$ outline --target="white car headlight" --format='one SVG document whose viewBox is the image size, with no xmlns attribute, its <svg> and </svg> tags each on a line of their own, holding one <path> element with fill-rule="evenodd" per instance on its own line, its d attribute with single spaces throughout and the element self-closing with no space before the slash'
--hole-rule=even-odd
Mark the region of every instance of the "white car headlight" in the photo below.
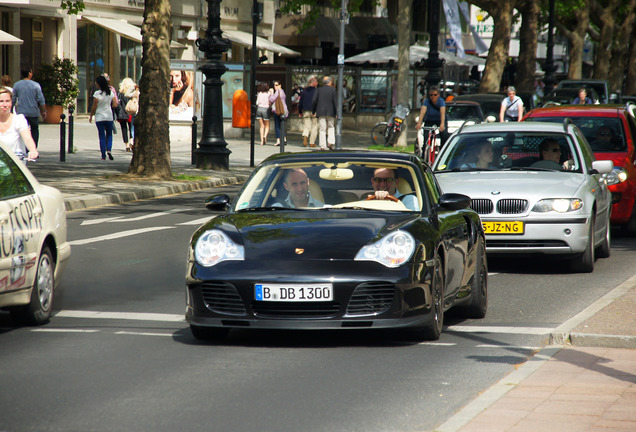
<svg viewBox="0 0 636 432">
<path fill-rule="evenodd" d="M 415 249 L 415 241 L 413 237 L 410 233 L 403 231 L 397 231 L 388 235 L 372 244 L 366 245 L 358 252 L 355 258 L 356 261 L 374 261 L 391 268 L 397 268 L 410 259 Z"/>
<path fill-rule="evenodd" d="M 628 173 L 624 169 L 620 167 L 614 167 L 612 172 L 604 174 L 602 177 L 605 181 L 607 185 L 612 185 L 621 183 L 626 181 L 628 177 Z"/>
<path fill-rule="evenodd" d="M 533 207 L 532 212 L 548 212 L 553 211 L 557 212 L 562 213 L 579 210 L 579 209 L 583 208 L 583 201 L 577 198 L 573 198 L 569 199 L 547 199 L 541 200 Z"/>
<path fill-rule="evenodd" d="M 201 265 L 207 267 L 213 266 L 223 261 L 231 260 L 244 261 L 244 247 L 235 243 L 224 233 L 218 230 L 208 230 L 197 240 L 194 252 L 196 261 Z"/>
</svg>

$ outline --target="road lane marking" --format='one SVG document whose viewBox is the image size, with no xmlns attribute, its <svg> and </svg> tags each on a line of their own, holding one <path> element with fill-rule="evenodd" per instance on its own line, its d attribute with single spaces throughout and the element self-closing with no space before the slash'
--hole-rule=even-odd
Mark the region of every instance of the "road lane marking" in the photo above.
<svg viewBox="0 0 636 432">
<path fill-rule="evenodd" d="M 509 345 L 487 344 L 480 344 L 475 346 L 478 348 L 497 348 L 509 350 L 524 350 L 535 351 L 540 349 L 542 347 L 532 346 L 527 346 Z"/>
<path fill-rule="evenodd" d="M 216 217 L 216 215 L 212 216 L 210 216 L 203 218 L 198 219 L 187 222 L 178 223 L 177 225 L 187 226 L 190 225 L 195 226 L 199 226 L 207 222 Z"/>
<path fill-rule="evenodd" d="M 169 322 L 185 322 L 185 314 L 171 314 L 149 313 L 114 312 L 89 311 L 73 310 L 63 310 L 55 313 L 54 317 L 72 318 L 95 319 L 110 319 L 125 320 L 146 321 Z"/>
<path fill-rule="evenodd" d="M 129 230 L 96 237 L 86 239 L 70 241 L 69 244 L 73 246 L 78 245 L 82 245 L 116 239 L 151 232 L 162 230 L 171 229 L 176 228 L 173 226 L 160 226 L 158 227 L 150 227 L 141 229 Z"/>
<path fill-rule="evenodd" d="M 74 329 L 52 328 L 39 328 L 37 329 L 32 329 L 31 331 L 35 332 L 58 333 L 95 333 L 100 331 L 101 330 L 78 329 Z"/>
<path fill-rule="evenodd" d="M 155 336 L 172 337 L 177 336 L 173 333 L 163 333 L 141 332 L 123 331 L 119 331 L 114 333 L 117 335 L 125 335 L 146 336 Z"/>
<path fill-rule="evenodd" d="M 512 334 L 543 335 L 550 334 L 555 328 L 532 327 L 488 326 L 461 326 L 450 326 L 444 329 L 445 331 L 462 333 L 489 333 Z"/>
<path fill-rule="evenodd" d="M 152 213 L 132 218 L 124 218 L 123 216 L 97 219 L 83 221 L 80 225 L 93 225 L 107 222 L 111 223 L 130 222 L 135 222 L 148 219 L 153 218 L 164 216 L 176 213 L 181 212 L 189 211 L 190 209 L 185 208 L 183 209 L 174 209 L 162 212 Z"/>
</svg>

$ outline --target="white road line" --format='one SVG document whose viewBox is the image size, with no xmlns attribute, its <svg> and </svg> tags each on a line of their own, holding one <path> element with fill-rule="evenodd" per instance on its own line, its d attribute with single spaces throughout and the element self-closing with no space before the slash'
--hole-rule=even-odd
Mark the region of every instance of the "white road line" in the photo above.
<svg viewBox="0 0 636 432">
<path fill-rule="evenodd" d="M 172 333 L 161 333 L 141 332 L 121 331 L 114 333 L 117 335 L 125 335 L 146 336 L 156 336 L 171 337 L 176 336 Z"/>
<path fill-rule="evenodd" d="M 111 312 L 90 311 L 70 310 L 62 310 L 55 314 L 56 317 L 71 318 L 96 319 L 111 319 L 124 320 L 147 321 L 170 322 L 185 322 L 185 314 L 170 314 L 148 313 Z"/>
<path fill-rule="evenodd" d="M 487 333 L 510 334 L 517 334 L 540 335 L 550 334 L 555 328 L 529 327 L 509 327 L 500 326 L 502 327 L 492 326 L 461 326 L 450 326 L 445 329 L 445 331 L 462 333 Z"/>
<path fill-rule="evenodd" d="M 419 345 L 436 346 L 455 346 L 458 344 L 454 343 L 435 342 L 420 342 Z"/>
<path fill-rule="evenodd" d="M 33 329 L 30 331 L 36 332 L 59 333 L 94 333 L 99 332 L 99 330 L 79 329 L 74 329 L 52 328 L 39 328 L 37 329 Z"/>
<path fill-rule="evenodd" d="M 189 209 L 174 209 L 163 212 L 150 213 L 145 215 L 132 218 L 117 217 L 97 219 L 84 221 L 80 225 L 91 225 L 98 224 L 106 222 L 114 223 L 127 222 L 135 222 L 148 219 L 153 218 L 164 216 L 180 212 L 189 211 Z"/>
<path fill-rule="evenodd" d="M 476 345 L 477 348 L 497 348 L 510 350 L 514 349 L 518 349 L 534 351 L 538 350 L 542 347 L 532 346 L 526 346 L 508 345 L 486 344 L 479 344 L 481 345 Z"/>
<path fill-rule="evenodd" d="M 82 245 L 116 239 L 140 234 L 162 230 L 171 229 L 176 228 L 172 226 L 160 226 L 158 227 L 150 227 L 141 229 L 129 230 L 96 237 L 86 239 L 70 241 L 69 244 L 72 245 Z"/>
<path fill-rule="evenodd" d="M 176 225 L 181 225 L 186 226 L 190 225 L 195 226 L 199 226 L 207 222 L 217 216 L 215 215 L 204 218 L 202 218 L 194 220 L 187 222 L 179 223 Z"/>
</svg>

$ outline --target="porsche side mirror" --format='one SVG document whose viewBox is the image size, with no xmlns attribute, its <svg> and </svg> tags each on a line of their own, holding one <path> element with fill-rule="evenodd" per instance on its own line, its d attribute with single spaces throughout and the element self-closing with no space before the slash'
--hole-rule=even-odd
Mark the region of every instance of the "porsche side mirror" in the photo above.
<svg viewBox="0 0 636 432">
<path fill-rule="evenodd" d="M 439 206 L 444 209 L 449 210 L 460 210 L 465 209 L 470 207 L 471 202 L 471 198 L 467 195 L 455 193 L 445 193 L 440 197 Z"/>
<path fill-rule="evenodd" d="M 228 209 L 230 205 L 231 200 L 229 196 L 225 194 L 218 194 L 220 195 L 215 195 L 208 197 L 205 201 L 205 206 L 208 210 L 217 211 L 223 211 Z"/>
</svg>

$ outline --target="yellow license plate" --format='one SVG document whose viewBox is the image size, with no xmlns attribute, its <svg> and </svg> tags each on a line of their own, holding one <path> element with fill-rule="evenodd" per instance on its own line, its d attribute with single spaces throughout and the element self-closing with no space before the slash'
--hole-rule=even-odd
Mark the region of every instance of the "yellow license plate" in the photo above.
<svg viewBox="0 0 636 432">
<path fill-rule="evenodd" d="M 524 225 L 522 221 L 494 221 L 490 222 L 482 221 L 482 225 L 486 234 L 524 234 Z"/>
</svg>

